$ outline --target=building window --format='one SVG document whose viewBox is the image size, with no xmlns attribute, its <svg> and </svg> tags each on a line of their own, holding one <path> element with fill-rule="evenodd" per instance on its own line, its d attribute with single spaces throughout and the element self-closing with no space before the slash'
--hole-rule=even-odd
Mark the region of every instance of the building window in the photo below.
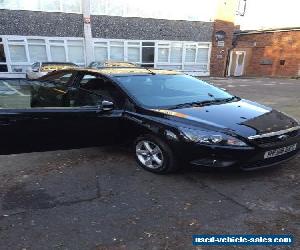
<svg viewBox="0 0 300 250">
<path fill-rule="evenodd" d="M 52 12 L 56 11 L 57 12 L 61 10 L 60 1 L 61 0 L 44 0 L 40 2 L 41 6 L 40 10 L 46 10 Z"/>
<path fill-rule="evenodd" d="M 10 58 L 12 62 L 26 62 L 28 61 L 25 48 L 25 45 L 9 44 L 9 46 Z"/>
<path fill-rule="evenodd" d="M 180 43 L 173 43 L 172 42 L 171 47 L 170 62 L 173 63 L 181 63 L 182 61 L 182 44 Z"/>
<path fill-rule="evenodd" d="M 50 45 L 50 50 L 51 58 L 52 60 L 50 61 L 59 62 L 66 62 L 66 57 L 65 48 L 62 46 Z"/>
<path fill-rule="evenodd" d="M 108 15 L 113 16 L 136 17 L 151 18 L 166 19 L 179 20 L 202 21 L 211 21 L 215 13 L 217 6 L 217 0 L 211 0 L 209 5 L 205 6 L 205 8 L 201 8 L 203 4 L 198 0 L 187 0 L 183 1 L 165 0 L 164 1 L 158 0 L 152 0 L 150 5 L 148 2 L 139 0 L 90 0 L 91 13 L 94 15 Z M 174 11 L 167 11 L 171 5 Z"/>
<path fill-rule="evenodd" d="M 135 63 L 140 63 L 141 59 L 141 49 L 140 42 L 137 42 L 129 41 L 125 44 L 127 44 L 127 61 Z"/>
<path fill-rule="evenodd" d="M 38 11 L 53 12 L 81 13 L 82 12 L 81 1 L 82 0 L 67 0 L 69 1 L 61 0 L 32 0 L 28 1 L 22 0 L 4 0 L 0 1 L 0 9 L 24 10 Z"/>
<path fill-rule="evenodd" d="M 158 62 L 169 62 L 169 48 L 168 46 L 160 45 L 159 43 L 158 47 L 159 45 L 158 52 Z"/>
<path fill-rule="evenodd" d="M 197 51 L 197 60 L 196 58 L 197 63 L 207 63 L 208 59 L 208 52 L 209 52 L 208 48 L 198 48 Z"/>
<path fill-rule="evenodd" d="M 96 61 L 104 61 L 108 60 L 119 61 L 127 61 L 139 64 L 146 67 L 153 67 L 167 69 L 180 70 L 190 72 L 195 72 L 199 75 L 203 74 L 208 75 L 209 73 L 209 59 L 210 43 L 204 42 L 199 43 L 193 42 L 171 41 L 161 41 L 157 42 L 149 41 L 136 41 L 130 40 L 124 41 L 118 40 L 98 39 L 94 39 L 94 57 Z"/>
<path fill-rule="evenodd" d="M 140 62 L 140 48 L 138 47 L 128 47 L 128 61 L 131 62 L 137 63 Z"/>
<path fill-rule="evenodd" d="M 67 1 L 62 1 L 62 11 L 64 12 L 77 13 L 81 13 L 81 0 L 69 0 Z"/>
<path fill-rule="evenodd" d="M 43 39 L 27 39 L 29 55 L 30 61 L 31 63 L 39 61 L 47 61 L 47 56 L 45 40 Z"/>
<path fill-rule="evenodd" d="M 8 48 L 7 53 L 8 61 L 5 65 L 9 65 L 9 70 L 13 72 L 24 73 L 29 66 L 35 62 L 45 62 L 49 61 L 56 62 L 64 62 L 69 61 L 78 64 L 82 66 L 85 65 L 85 60 L 83 39 L 76 38 L 72 39 L 62 38 L 29 37 L 13 36 L 7 36 L 5 39 Z M 1 49 L 1 42 L 0 44 L 0 51 Z"/>
<path fill-rule="evenodd" d="M 196 55 L 196 46 L 194 45 L 187 45 L 185 49 L 185 62 L 188 63 L 195 63 Z"/>
<path fill-rule="evenodd" d="M 81 40 L 68 40 L 67 44 L 68 46 L 68 61 L 77 64 L 82 64 L 85 62 L 84 57 L 84 52 L 83 41 Z"/>
<path fill-rule="evenodd" d="M 124 61 L 124 42 L 115 41 L 111 41 L 110 44 L 110 59 L 114 61 Z"/>
</svg>

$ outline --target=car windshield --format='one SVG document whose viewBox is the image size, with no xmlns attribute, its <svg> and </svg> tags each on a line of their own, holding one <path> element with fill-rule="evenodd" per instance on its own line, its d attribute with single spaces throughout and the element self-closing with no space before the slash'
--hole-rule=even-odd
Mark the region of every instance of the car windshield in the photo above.
<svg viewBox="0 0 300 250">
<path fill-rule="evenodd" d="M 203 81 L 193 77 L 185 75 L 146 75 L 140 76 L 117 76 L 115 77 L 124 89 L 139 103 L 149 108 L 176 108 L 176 106 L 193 104 L 227 100 L 234 98 L 232 95 Z"/>
</svg>

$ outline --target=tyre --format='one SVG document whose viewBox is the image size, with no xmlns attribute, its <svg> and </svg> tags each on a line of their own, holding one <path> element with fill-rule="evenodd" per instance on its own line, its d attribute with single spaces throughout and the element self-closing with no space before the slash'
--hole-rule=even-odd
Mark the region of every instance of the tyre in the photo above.
<svg viewBox="0 0 300 250">
<path fill-rule="evenodd" d="M 174 172 L 178 169 L 178 163 L 174 154 L 172 150 L 169 145 L 159 138 L 155 136 L 151 135 L 144 135 L 137 138 L 135 142 L 135 156 L 136 160 L 141 167 L 146 170 L 152 172 L 159 174 L 164 174 Z"/>
</svg>

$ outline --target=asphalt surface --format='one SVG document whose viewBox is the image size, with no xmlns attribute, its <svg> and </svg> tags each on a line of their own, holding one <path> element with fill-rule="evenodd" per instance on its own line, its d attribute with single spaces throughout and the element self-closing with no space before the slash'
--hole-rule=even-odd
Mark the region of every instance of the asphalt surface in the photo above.
<svg viewBox="0 0 300 250">
<path fill-rule="evenodd" d="M 300 157 L 296 158 L 280 167 L 252 172 L 226 171 L 209 171 L 188 167 L 176 174 L 161 176 L 150 173 L 140 169 L 135 162 L 130 150 L 118 147 L 92 148 L 75 150 L 0 156 L 0 249 L 27 249 L 65 249 L 78 250 L 93 249 L 98 250 L 115 249 L 217 249 L 216 247 L 206 248 L 192 247 L 192 234 L 293 234 L 297 243 L 288 249 L 300 249 L 300 177 L 299 168 Z M 300 119 L 300 81 L 291 79 L 208 79 L 207 80 L 239 96 L 260 102 L 279 109 L 295 117 Z M 280 249 L 276 248 L 231 247 L 225 249 Z"/>
</svg>

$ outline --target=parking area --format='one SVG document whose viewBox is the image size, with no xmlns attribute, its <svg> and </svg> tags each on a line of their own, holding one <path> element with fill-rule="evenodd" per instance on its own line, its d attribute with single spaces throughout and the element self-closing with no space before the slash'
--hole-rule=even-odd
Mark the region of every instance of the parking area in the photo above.
<svg viewBox="0 0 300 250">
<path fill-rule="evenodd" d="M 72 250 L 93 249 L 98 250 L 113 249 L 216 249 L 192 247 L 192 234 L 293 234 L 297 242 L 290 249 L 300 249 L 300 156 L 278 168 L 250 172 L 206 170 L 188 167 L 175 174 L 160 176 L 141 170 L 135 162 L 129 149 L 118 147 L 107 147 L 105 148 L 90 148 L 73 150 L 0 156 L 0 249 L 39 249 L 68 249 Z M 271 106 L 289 114 L 300 120 L 300 80 L 293 79 L 253 78 L 206 78 L 204 79 L 238 96 Z M 27 95 L 28 88 L 25 82 L 17 82 L 13 80 L 0 80 L 0 98 L 5 91 L 15 95 Z"/>
</svg>

